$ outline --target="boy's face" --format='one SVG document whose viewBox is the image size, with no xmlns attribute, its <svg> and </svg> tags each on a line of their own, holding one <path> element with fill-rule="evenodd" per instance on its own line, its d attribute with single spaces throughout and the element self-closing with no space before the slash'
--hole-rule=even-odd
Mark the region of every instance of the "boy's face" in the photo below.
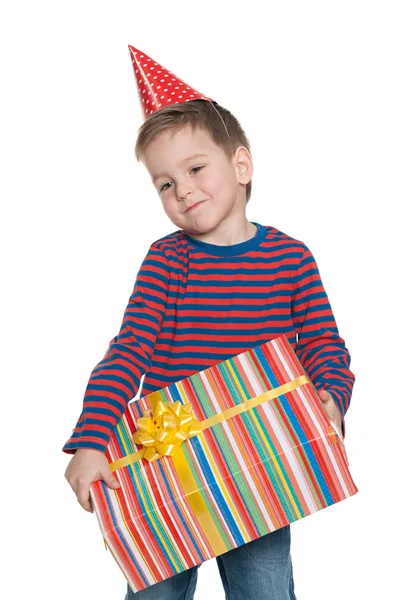
<svg viewBox="0 0 400 600">
<path fill-rule="evenodd" d="M 192 131 L 192 127 L 188 126 L 176 132 L 166 131 L 148 145 L 143 156 L 143 161 L 151 177 L 162 202 L 165 212 L 175 225 L 190 234 L 206 241 L 228 229 L 230 225 L 240 225 L 245 219 L 246 195 L 246 185 L 250 180 L 253 172 L 251 155 L 245 147 L 240 146 L 230 161 L 221 148 L 215 144 L 206 131 L 198 128 Z M 204 155 L 191 158 L 195 153 Z"/>
</svg>

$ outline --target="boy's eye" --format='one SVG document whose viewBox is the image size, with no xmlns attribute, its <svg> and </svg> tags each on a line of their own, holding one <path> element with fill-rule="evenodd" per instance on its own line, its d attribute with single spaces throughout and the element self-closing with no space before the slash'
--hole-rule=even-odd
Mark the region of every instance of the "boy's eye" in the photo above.
<svg viewBox="0 0 400 600">
<path fill-rule="evenodd" d="M 194 167 L 190 170 L 192 171 L 196 169 L 201 169 L 204 167 L 202 166 L 197 166 L 199 167 Z M 161 193 L 164 189 L 166 185 L 167 186 L 169 182 L 165 184 L 161 187 L 160 191 Z"/>
</svg>

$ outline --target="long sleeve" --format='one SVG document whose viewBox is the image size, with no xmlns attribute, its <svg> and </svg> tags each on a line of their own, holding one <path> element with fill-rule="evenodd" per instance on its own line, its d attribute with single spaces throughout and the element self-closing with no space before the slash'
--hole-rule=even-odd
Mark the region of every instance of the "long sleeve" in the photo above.
<svg viewBox="0 0 400 600">
<path fill-rule="evenodd" d="M 325 389 L 330 392 L 340 411 L 342 418 L 343 438 L 345 434 L 344 417 L 349 407 L 355 377 L 350 368 L 351 357 L 344 341 L 340 336 L 330 303 L 323 285 L 317 265 L 313 255 L 307 246 L 303 243 L 303 250 L 296 273 L 293 280 L 292 297 L 292 316 L 298 338 L 297 343 L 296 354 L 318 390 Z"/>
<path fill-rule="evenodd" d="M 74 454 L 78 448 L 90 448 L 105 452 L 114 429 L 124 413 L 127 404 L 137 393 L 142 375 L 150 369 L 156 340 L 160 330 L 166 309 L 169 285 L 169 274 L 167 258 L 160 247 L 160 242 L 156 241 L 152 243 L 137 275 L 133 291 L 129 299 L 118 335 L 111 339 L 106 353 L 103 358 L 93 369 L 84 395 L 83 406 L 81 414 L 71 436 L 61 450 L 68 454 Z"/>
</svg>

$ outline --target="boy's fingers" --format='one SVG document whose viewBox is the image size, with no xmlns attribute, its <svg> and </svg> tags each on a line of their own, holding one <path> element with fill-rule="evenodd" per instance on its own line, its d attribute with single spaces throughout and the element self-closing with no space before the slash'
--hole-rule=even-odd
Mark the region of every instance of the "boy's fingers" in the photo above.
<svg viewBox="0 0 400 600">
<path fill-rule="evenodd" d="M 78 501 L 83 508 L 89 512 L 93 513 L 94 509 L 92 501 L 90 494 L 90 486 L 86 487 L 86 484 L 81 484 L 76 494 Z M 109 487 L 113 489 L 117 489 L 121 485 L 118 481 L 112 474 L 109 470 L 101 474 L 97 479 L 102 479 Z"/>
<path fill-rule="evenodd" d="M 91 509 L 90 501 L 84 502 L 86 501 L 82 501 L 82 502 L 78 500 L 79 504 L 87 511 L 89 512 L 93 512 L 92 507 Z"/>
<path fill-rule="evenodd" d="M 87 511 L 89 512 L 93 512 L 93 508 L 91 502 L 89 491 L 89 487 L 85 487 L 84 489 L 82 485 L 76 493 L 79 504 Z"/>
<path fill-rule="evenodd" d="M 103 472 L 102 473 L 101 477 L 103 480 L 110 488 L 115 489 L 121 486 L 119 482 L 109 469 L 108 469 Z"/>
<path fill-rule="evenodd" d="M 89 512 L 93 513 L 93 509 L 91 505 L 90 500 L 89 502 L 81 504 L 84 509 Z"/>
</svg>

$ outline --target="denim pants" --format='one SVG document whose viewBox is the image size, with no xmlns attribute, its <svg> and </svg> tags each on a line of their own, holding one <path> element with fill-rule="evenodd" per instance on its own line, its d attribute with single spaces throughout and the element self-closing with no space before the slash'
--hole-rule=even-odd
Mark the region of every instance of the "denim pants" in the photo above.
<svg viewBox="0 0 400 600">
<path fill-rule="evenodd" d="M 290 524 L 216 557 L 217 564 L 227 600 L 296 600 L 294 589 L 293 575 L 290 548 L 291 542 Z M 128 583 L 128 589 L 124 600 L 193 600 L 195 592 L 199 565 L 198 565 L 135 593 L 131 589 Z"/>
</svg>

